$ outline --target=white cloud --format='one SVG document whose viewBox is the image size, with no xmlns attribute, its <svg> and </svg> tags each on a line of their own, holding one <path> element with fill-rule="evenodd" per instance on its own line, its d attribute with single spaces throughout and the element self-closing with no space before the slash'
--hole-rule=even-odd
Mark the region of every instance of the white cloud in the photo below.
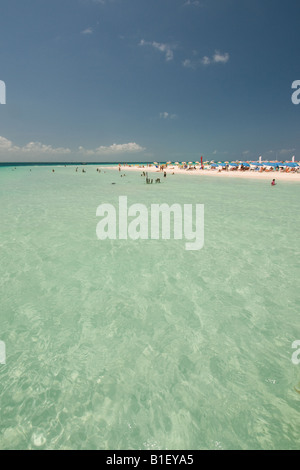
<svg viewBox="0 0 300 470">
<path fill-rule="evenodd" d="M 9 140 L 4 137 L 0 136 L 0 154 L 4 153 L 17 154 L 29 154 L 27 153 L 35 154 L 40 153 L 38 154 L 47 155 L 68 154 L 72 151 L 68 148 L 64 148 L 60 147 L 59 148 L 55 148 L 50 145 L 46 145 L 39 142 L 30 142 L 25 145 L 21 147 L 13 144 L 13 142 Z"/>
<path fill-rule="evenodd" d="M 228 53 L 223 54 L 216 50 L 212 57 L 204 56 L 200 59 L 193 60 L 189 59 L 185 59 L 182 63 L 183 67 L 195 69 L 199 66 L 201 65 L 203 66 L 207 66 L 213 64 L 223 63 L 224 64 L 228 62 L 229 58 L 230 57 Z M 195 51 L 193 51 L 193 55 L 196 55 Z"/>
<path fill-rule="evenodd" d="M 163 43 L 159 43 L 155 41 L 151 42 L 150 41 L 146 41 L 143 39 L 142 39 L 139 44 L 141 46 L 151 46 L 163 53 L 165 54 L 165 57 L 166 61 L 170 61 L 173 60 L 174 55 L 173 53 L 172 46 L 168 45 L 170 44 Z"/>
<path fill-rule="evenodd" d="M 80 153 L 86 155 L 86 156 L 93 155 L 119 154 L 125 153 L 136 152 L 141 152 L 145 150 L 146 149 L 142 147 L 136 143 L 132 142 L 131 143 L 119 144 L 115 144 L 115 143 L 109 146 L 100 146 L 94 149 L 85 149 L 84 147 L 80 146 L 78 149 Z"/>
<path fill-rule="evenodd" d="M 229 59 L 229 55 L 228 53 L 222 54 L 218 51 L 215 51 L 215 54 L 213 56 L 213 62 L 218 63 L 227 63 Z"/>
<path fill-rule="evenodd" d="M 204 65 L 209 65 L 211 63 L 211 59 L 209 57 L 205 56 L 201 59 L 201 63 Z"/>
<path fill-rule="evenodd" d="M 221 155 L 227 155 L 228 153 L 228 151 L 221 151 L 215 150 L 211 153 L 214 155 L 218 155 L 216 154 Z"/>
<path fill-rule="evenodd" d="M 159 115 L 160 118 L 163 119 L 176 119 L 178 116 L 175 114 L 171 114 L 167 112 L 161 112 Z"/>
<path fill-rule="evenodd" d="M 190 5 L 196 6 L 200 6 L 200 1 L 196 0 L 187 0 L 184 4 L 184 6 L 192 6 Z"/>
<path fill-rule="evenodd" d="M 87 35 L 88 34 L 93 34 L 93 28 L 91 27 L 86 28 L 85 30 L 81 31 L 81 34 Z"/>
<path fill-rule="evenodd" d="M 185 59 L 182 63 L 183 66 L 187 68 L 195 68 L 194 63 L 189 59 Z"/>
<path fill-rule="evenodd" d="M 279 156 L 285 157 L 283 156 L 290 154 L 292 157 L 296 151 L 296 149 L 295 148 L 291 148 L 287 149 L 283 148 L 284 149 L 276 150 L 269 150 L 266 152 L 265 153 L 275 158 L 279 158 Z"/>
<path fill-rule="evenodd" d="M 59 147 L 55 147 L 38 142 L 30 142 L 22 146 L 15 145 L 12 141 L 0 135 L 0 161 L 57 161 L 63 159 L 67 155 L 72 154 L 72 159 L 77 160 L 83 157 L 88 157 L 105 155 L 109 156 L 144 152 L 146 149 L 135 142 L 131 142 L 122 144 L 113 144 L 109 146 L 102 146 L 92 149 L 87 149 L 81 146 L 77 149 L 73 151 L 69 148 Z"/>
<path fill-rule="evenodd" d="M 292 149 L 282 149 L 278 152 L 282 155 L 295 152 L 297 150 L 294 148 L 290 148 Z"/>
</svg>

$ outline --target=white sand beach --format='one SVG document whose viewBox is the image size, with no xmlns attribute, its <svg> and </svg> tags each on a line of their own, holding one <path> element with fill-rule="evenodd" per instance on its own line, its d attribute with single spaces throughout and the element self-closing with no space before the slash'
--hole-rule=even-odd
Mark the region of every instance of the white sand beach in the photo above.
<svg viewBox="0 0 300 470">
<path fill-rule="evenodd" d="M 293 181 L 300 182 L 300 173 L 293 172 L 271 171 L 256 171 L 248 170 L 244 171 L 238 170 L 220 171 L 217 169 L 205 169 L 203 170 L 196 167 L 196 169 L 184 169 L 177 166 L 168 166 L 162 170 L 152 165 L 137 165 L 133 164 L 129 165 L 121 164 L 120 169 L 123 171 L 135 171 L 153 173 L 163 176 L 164 170 L 168 175 L 177 174 L 183 174 L 200 177 L 203 176 L 211 176 L 221 178 L 225 177 L 230 178 L 262 179 L 271 181 L 275 178 L 276 181 Z M 110 168 L 118 170 L 119 166 L 114 166 Z"/>
</svg>

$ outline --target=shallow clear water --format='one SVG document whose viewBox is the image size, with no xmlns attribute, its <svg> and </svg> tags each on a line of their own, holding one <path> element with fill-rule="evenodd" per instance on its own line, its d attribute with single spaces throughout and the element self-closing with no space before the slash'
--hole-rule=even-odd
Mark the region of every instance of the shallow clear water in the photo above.
<svg viewBox="0 0 300 470">
<path fill-rule="evenodd" d="M 75 173 L 75 168 L 61 166 L 53 174 L 50 167 L 0 168 L 0 254 L 0 339 L 6 344 L 6 364 L 0 366 L 0 449 L 299 449 L 300 396 L 293 387 L 300 387 L 300 366 L 292 363 L 292 341 L 300 339 L 299 244 L 300 222 L 299 212 L 300 183 L 282 182 L 272 189 L 268 181 L 169 175 L 158 185 L 146 185 L 139 172 L 121 178 L 117 171 L 96 172 L 95 167 L 86 167 L 87 173 Z M 120 194 L 128 197 L 128 203 L 200 203 L 205 204 L 205 242 L 202 251 L 185 251 L 183 240 L 98 240 L 96 236 L 96 207 L 105 201 L 117 205 Z"/>
</svg>

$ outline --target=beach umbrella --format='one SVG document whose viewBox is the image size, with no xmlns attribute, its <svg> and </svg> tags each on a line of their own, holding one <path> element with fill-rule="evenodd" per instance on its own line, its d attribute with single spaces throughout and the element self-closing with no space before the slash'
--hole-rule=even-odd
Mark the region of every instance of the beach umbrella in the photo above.
<svg viewBox="0 0 300 470">
<path fill-rule="evenodd" d="M 292 168 L 298 167 L 298 164 L 295 162 L 285 162 L 284 165 L 285 166 Z M 281 164 L 280 166 L 282 166 Z"/>
<path fill-rule="evenodd" d="M 188 162 L 189 165 L 192 165 L 194 163 L 192 162 Z"/>
<path fill-rule="evenodd" d="M 175 162 L 176 165 L 180 164 L 178 163 L 180 162 Z"/>
<path fill-rule="evenodd" d="M 270 167 L 274 167 L 279 165 L 278 164 L 274 162 L 264 162 L 264 166 Z"/>
</svg>

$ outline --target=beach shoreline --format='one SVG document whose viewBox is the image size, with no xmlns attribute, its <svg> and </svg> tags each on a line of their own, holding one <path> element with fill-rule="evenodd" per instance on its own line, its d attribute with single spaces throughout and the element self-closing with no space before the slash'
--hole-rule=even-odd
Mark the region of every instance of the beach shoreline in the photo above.
<svg viewBox="0 0 300 470">
<path fill-rule="evenodd" d="M 219 178 L 227 177 L 230 178 L 255 179 L 268 180 L 272 181 L 274 179 L 280 181 L 291 181 L 300 182 L 300 173 L 289 172 L 271 171 L 270 172 L 266 171 L 261 172 L 248 170 L 244 171 L 237 170 L 229 171 L 221 170 L 223 171 L 208 169 L 193 169 L 189 170 L 176 167 L 167 167 L 162 170 L 154 166 L 128 165 L 122 165 L 121 163 L 120 168 L 121 172 L 128 171 L 135 171 L 152 173 L 156 173 L 158 177 L 164 177 L 164 170 L 167 175 L 175 175 L 182 174 L 201 177 L 202 176 L 211 176 Z M 118 170 L 119 166 L 106 167 L 108 168 Z"/>
</svg>

